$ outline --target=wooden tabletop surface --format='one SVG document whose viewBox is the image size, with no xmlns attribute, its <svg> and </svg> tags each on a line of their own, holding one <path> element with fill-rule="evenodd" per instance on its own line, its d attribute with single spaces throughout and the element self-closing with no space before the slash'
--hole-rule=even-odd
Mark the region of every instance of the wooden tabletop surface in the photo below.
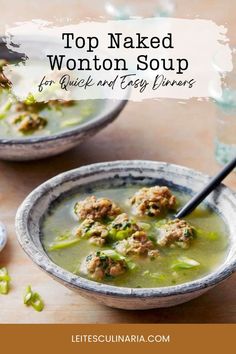
<svg viewBox="0 0 236 354">
<path fill-rule="evenodd" d="M 129 103 L 114 123 L 77 148 L 62 155 L 48 159 L 29 163 L 0 162 L 0 219 L 7 225 L 9 236 L 9 241 L 5 249 L 0 255 L 0 265 L 7 267 L 12 278 L 12 285 L 10 293 L 6 296 L 0 296 L 0 323 L 182 323 L 236 323 L 236 274 L 201 297 L 190 302 L 173 308 L 142 311 L 126 311 L 113 309 L 102 306 L 85 299 L 61 285 L 37 268 L 21 249 L 17 242 L 14 227 L 14 219 L 17 208 L 30 191 L 43 182 L 59 173 L 90 163 L 122 159 L 142 159 L 162 161 L 179 164 L 196 169 L 205 173 L 213 174 L 220 169 L 214 158 L 215 108 L 213 102 L 192 100 L 181 104 L 176 101 L 167 99 L 137 103 Z M 179 17 L 190 17 L 197 14 L 202 18 L 209 18 L 216 20 L 218 24 L 228 24 L 230 34 L 234 32 L 234 17 L 236 6 L 230 1 L 202 1 L 201 7 L 198 1 L 191 1 L 191 11 L 183 5 L 190 3 L 181 0 L 175 14 Z M 46 305 L 44 311 L 40 313 L 35 312 L 32 308 L 26 308 L 22 303 L 22 295 L 24 288 L 29 284 L 40 293 L 44 299 Z M 236 191 L 236 174 L 233 174 L 224 181 L 229 186 Z M 21 18 L 30 15 L 22 13 Z M 6 15 L 11 15 L 6 7 Z M 19 15 L 20 9 L 14 13 Z M 73 7 L 76 1 L 71 1 Z M 33 14 L 33 8 L 29 7 Z M 53 8 L 49 8 L 52 14 Z M 17 7 L 19 2 L 15 2 Z"/>
</svg>

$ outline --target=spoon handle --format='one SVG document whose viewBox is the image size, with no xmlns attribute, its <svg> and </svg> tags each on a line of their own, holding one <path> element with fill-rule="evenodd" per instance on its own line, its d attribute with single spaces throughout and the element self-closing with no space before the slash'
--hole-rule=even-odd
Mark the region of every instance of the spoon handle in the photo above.
<svg viewBox="0 0 236 354">
<path fill-rule="evenodd" d="M 224 167 L 216 176 L 211 179 L 209 183 L 205 186 L 203 190 L 201 191 L 191 199 L 190 200 L 175 216 L 175 218 L 182 218 L 189 214 L 215 189 L 230 172 L 235 168 L 236 168 L 236 157 L 231 160 L 231 161 L 227 163 Z"/>
</svg>

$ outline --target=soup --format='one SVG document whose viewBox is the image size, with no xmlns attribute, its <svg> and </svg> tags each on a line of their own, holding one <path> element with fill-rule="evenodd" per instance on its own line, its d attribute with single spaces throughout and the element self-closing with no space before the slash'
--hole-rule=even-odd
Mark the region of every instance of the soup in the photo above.
<svg viewBox="0 0 236 354">
<path fill-rule="evenodd" d="M 30 94 L 24 102 L 18 102 L 11 92 L 10 83 L 1 71 L 6 62 L 0 60 L 0 138 L 23 138 L 41 136 L 47 136 L 70 130 L 91 119 L 97 115 L 101 110 L 102 106 L 100 100 L 89 100 L 73 101 L 53 100 L 46 102 L 37 102 L 34 97 Z"/>
<path fill-rule="evenodd" d="M 51 260 L 63 268 L 73 273 L 89 279 L 111 285 L 136 288 L 163 287 L 192 281 L 210 273 L 222 263 L 226 255 L 228 246 L 226 226 L 219 216 L 205 205 L 198 208 L 184 220 L 170 220 L 176 208 L 180 208 L 189 198 L 189 195 L 173 191 L 166 187 L 145 187 L 131 186 L 102 189 L 96 188 L 90 189 L 88 193 L 78 193 L 57 201 L 52 207 L 42 224 L 42 243 Z"/>
</svg>

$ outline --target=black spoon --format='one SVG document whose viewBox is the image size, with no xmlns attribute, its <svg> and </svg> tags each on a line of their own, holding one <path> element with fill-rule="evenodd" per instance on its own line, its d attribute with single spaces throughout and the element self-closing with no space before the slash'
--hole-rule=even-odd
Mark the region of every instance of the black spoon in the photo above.
<svg viewBox="0 0 236 354">
<path fill-rule="evenodd" d="M 236 157 L 227 163 L 224 167 L 216 176 L 212 178 L 208 184 L 204 187 L 202 191 L 201 191 L 191 199 L 190 200 L 184 207 L 180 209 L 174 217 L 175 218 L 182 218 L 188 215 L 212 192 L 222 181 L 235 167 L 236 169 Z"/>
</svg>

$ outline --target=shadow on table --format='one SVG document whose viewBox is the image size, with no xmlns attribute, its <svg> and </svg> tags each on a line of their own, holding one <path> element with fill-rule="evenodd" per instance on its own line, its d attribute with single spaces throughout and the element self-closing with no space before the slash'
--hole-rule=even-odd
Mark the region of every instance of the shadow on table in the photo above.
<svg viewBox="0 0 236 354">
<path fill-rule="evenodd" d="M 200 297 L 184 304 L 169 308 L 153 309 L 149 310 L 133 311 L 110 309 L 114 318 L 114 323 L 236 323 L 236 289 L 235 285 L 236 279 L 236 274 L 231 278 Z"/>
</svg>

